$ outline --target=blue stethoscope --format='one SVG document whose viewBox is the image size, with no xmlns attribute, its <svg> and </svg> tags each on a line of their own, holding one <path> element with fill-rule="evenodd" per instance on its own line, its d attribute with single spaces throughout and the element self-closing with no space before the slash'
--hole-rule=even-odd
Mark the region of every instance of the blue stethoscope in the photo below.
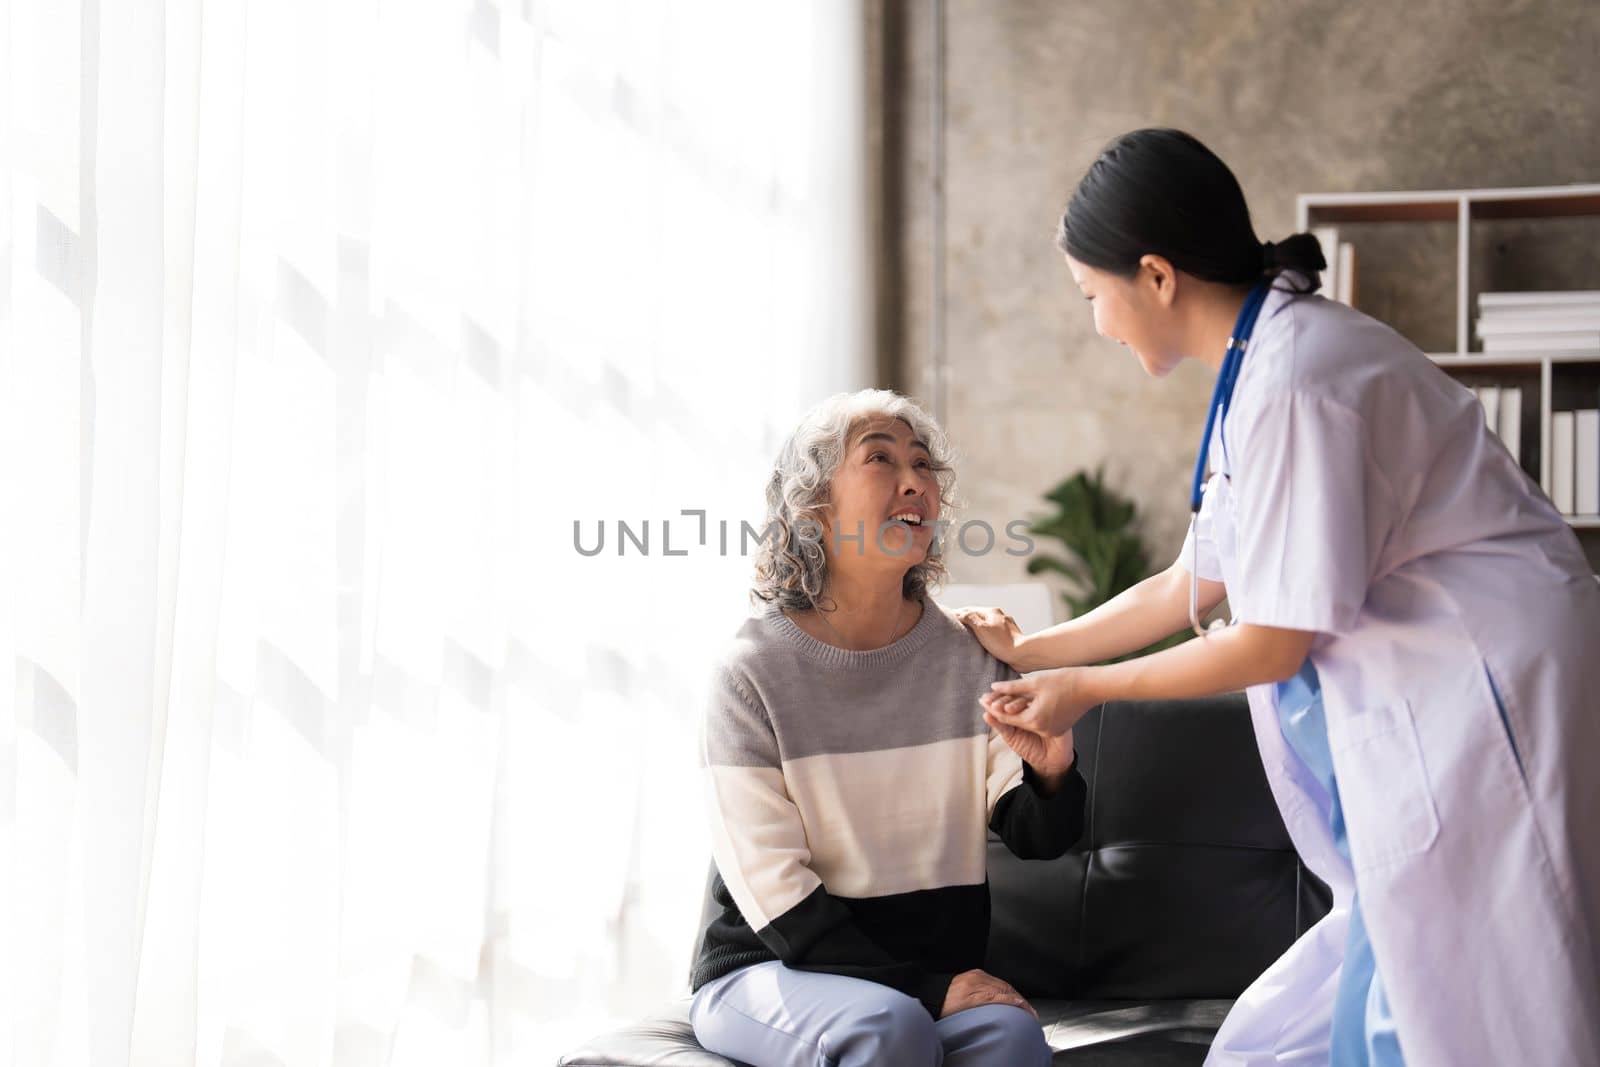
<svg viewBox="0 0 1600 1067">
<path fill-rule="evenodd" d="M 1191 546 L 1189 615 L 1194 632 L 1201 637 L 1225 625 L 1221 620 L 1216 620 L 1208 627 L 1202 627 L 1198 613 L 1198 574 L 1197 570 L 1198 540 L 1196 528 L 1204 491 L 1209 449 L 1214 428 L 1220 418 L 1224 422 L 1248 343 L 1260 311 L 1271 289 L 1271 280 L 1263 280 L 1254 286 L 1245 299 L 1228 342 L 1222 366 L 1216 381 L 1197 458 L 1192 482 L 1190 540 Z"/>
</svg>

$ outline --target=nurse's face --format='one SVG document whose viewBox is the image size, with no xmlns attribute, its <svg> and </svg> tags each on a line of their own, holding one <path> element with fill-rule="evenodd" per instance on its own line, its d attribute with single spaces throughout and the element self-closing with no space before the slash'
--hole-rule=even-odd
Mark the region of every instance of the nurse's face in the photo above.
<svg viewBox="0 0 1600 1067">
<path fill-rule="evenodd" d="M 1092 306 L 1095 328 L 1100 335 L 1131 348 L 1147 373 L 1155 377 L 1163 377 L 1172 371 L 1182 359 L 1170 297 L 1173 280 L 1165 261 L 1146 256 L 1134 277 L 1127 278 L 1086 265 L 1067 255 L 1066 260 L 1075 283 Z"/>
</svg>

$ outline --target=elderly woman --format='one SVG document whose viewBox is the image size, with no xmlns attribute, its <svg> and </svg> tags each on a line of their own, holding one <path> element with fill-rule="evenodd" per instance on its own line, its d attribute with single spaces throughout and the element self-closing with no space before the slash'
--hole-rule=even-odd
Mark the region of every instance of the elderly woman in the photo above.
<svg viewBox="0 0 1600 1067">
<path fill-rule="evenodd" d="M 768 519 L 752 592 L 765 609 L 742 627 L 714 671 L 702 742 L 716 877 L 710 890 L 722 913 L 709 925 L 694 972 L 693 1027 L 704 1048 L 756 1067 L 784 1064 L 1025 1065 L 1048 1063 L 1051 1055 L 1031 1007 L 1009 984 L 982 971 L 989 921 L 985 831 L 992 828 L 1019 857 L 1049 859 L 1063 854 L 1081 834 L 1086 789 L 1076 767 L 1070 734 L 1048 738 L 998 725 L 980 698 L 993 681 L 1015 677 L 927 594 L 944 572 L 935 525 L 954 488 L 940 429 L 912 401 L 890 392 L 865 391 L 831 398 L 809 413 L 782 449 L 767 489 Z"/>
</svg>

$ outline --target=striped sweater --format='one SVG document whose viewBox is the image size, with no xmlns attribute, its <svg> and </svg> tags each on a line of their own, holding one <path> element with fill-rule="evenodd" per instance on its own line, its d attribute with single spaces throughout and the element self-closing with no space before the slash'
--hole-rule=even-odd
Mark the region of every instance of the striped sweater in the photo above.
<svg viewBox="0 0 1600 1067">
<path fill-rule="evenodd" d="M 839 649 L 814 639 L 774 606 L 744 624 L 714 670 L 702 738 L 702 767 L 717 875 L 709 890 L 721 911 L 708 927 L 694 968 L 693 989 L 741 967 L 776 959 L 794 968 L 874 980 L 918 998 L 937 1019 L 953 975 L 983 965 L 989 920 L 985 829 L 992 829 L 1022 858 L 1055 858 L 1071 847 L 1082 831 L 1086 789 L 1075 763 L 1061 788 L 1046 797 L 1033 773 L 985 723 L 978 698 L 993 681 L 1018 675 L 990 656 L 954 617 L 928 598 L 919 619 L 904 638 L 866 653 Z"/>
</svg>

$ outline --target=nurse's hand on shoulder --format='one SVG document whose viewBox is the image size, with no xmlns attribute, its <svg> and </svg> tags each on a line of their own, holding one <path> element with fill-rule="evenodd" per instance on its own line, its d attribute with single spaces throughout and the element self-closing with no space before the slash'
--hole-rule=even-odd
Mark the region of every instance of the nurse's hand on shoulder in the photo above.
<svg viewBox="0 0 1600 1067">
<path fill-rule="evenodd" d="M 955 610 L 954 615 L 979 641 L 982 646 L 989 654 L 1005 663 L 1012 664 L 1022 633 L 1017 623 L 1002 609 L 995 607 L 967 607 Z"/>
<path fill-rule="evenodd" d="M 1022 1008 L 1037 1018 L 1037 1012 L 1028 1001 L 1006 982 L 980 969 L 974 969 L 956 975 L 948 988 L 940 1016 L 941 1020 L 960 1011 L 992 1004 L 1007 1004 Z"/>
<path fill-rule="evenodd" d="M 1049 738 L 1065 734 L 1098 702 L 1081 683 L 1087 668 L 1071 667 L 1039 672 L 1019 679 L 991 683 L 991 691 L 996 698 L 985 702 L 986 709 L 999 724 L 1020 728 Z"/>
</svg>

